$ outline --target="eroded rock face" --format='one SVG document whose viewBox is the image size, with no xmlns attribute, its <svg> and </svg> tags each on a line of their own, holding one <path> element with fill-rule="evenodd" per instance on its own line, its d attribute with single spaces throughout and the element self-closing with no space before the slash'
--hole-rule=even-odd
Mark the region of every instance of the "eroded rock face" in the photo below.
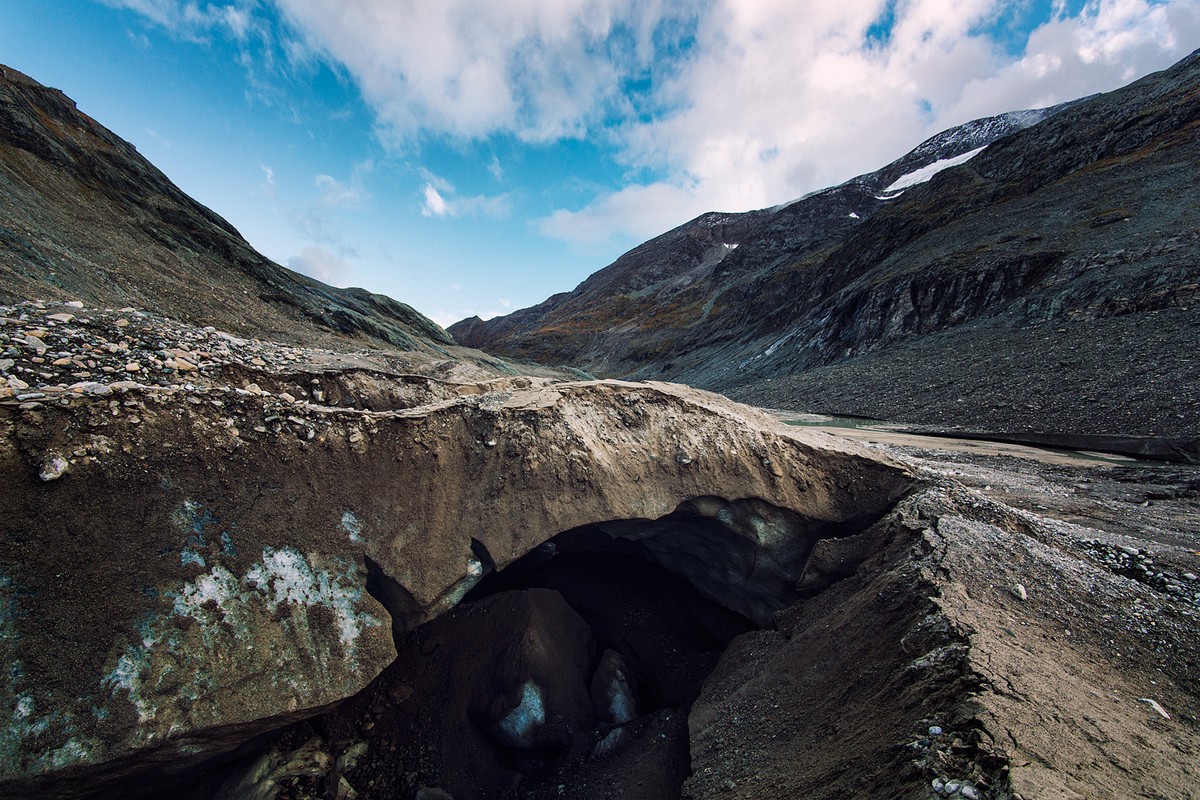
<svg viewBox="0 0 1200 800">
<path fill-rule="evenodd" d="M 8 790 L 69 796 L 80 779 L 113 780 L 166 762 L 176 769 L 348 697 L 363 688 L 395 658 L 391 635 L 451 609 L 490 569 L 501 568 L 563 531 L 590 525 L 661 551 L 660 561 L 710 597 L 751 615 L 771 613 L 752 589 L 796 580 L 817 537 L 854 534 L 893 505 L 913 481 L 902 469 L 819 435 L 790 431 L 716 396 L 669 385 L 559 383 L 525 378 L 439 390 L 442 400 L 382 413 L 340 408 L 215 385 L 148 387 L 127 380 L 103 395 L 75 392 L 0 404 L 0 464 L 7 486 L 0 501 L 5 680 L 0 691 L 12 722 L 0 732 L 0 773 Z M 705 553 L 731 561 L 727 578 L 705 576 L 683 556 L 694 543 L 677 542 L 680 516 L 708 525 Z M 52 455 L 69 463 L 54 481 L 40 478 Z M 736 605 L 735 579 L 749 587 L 743 610 Z M 586 680 L 580 684 L 583 705 L 591 711 Z"/>
</svg>

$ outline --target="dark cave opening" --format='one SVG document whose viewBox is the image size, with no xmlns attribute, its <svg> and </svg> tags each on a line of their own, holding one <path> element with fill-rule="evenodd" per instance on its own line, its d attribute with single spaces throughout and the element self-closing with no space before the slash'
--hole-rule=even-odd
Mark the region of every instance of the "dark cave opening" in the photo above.
<svg viewBox="0 0 1200 800">
<path fill-rule="evenodd" d="M 838 523 L 809 518 L 755 499 L 727 500 L 712 496 L 690 499 L 662 518 L 603 521 L 564 531 L 498 570 L 485 542 L 471 539 L 467 575 L 448 589 L 430 613 L 375 561 L 367 559 L 367 590 L 390 611 L 398 658 L 360 693 L 289 729 L 216 782 L 243 781 L 263 768 L 276 796 L 293 800 L 344 799 L 351 786 L 359 798 L 390 797 L 421 799 L 679 797 L 692 768 L 687 715 L 730 643 L 740 635 L 773 626 L 775 613 L 845 577 L 872 548 L 864 520 Z M 196 800 L 225 795 L 197 788 Z"/>
<path fill-rule="evenodd" d="M 629 539 L 613 538 L 594 525 L 561 533 L 500 571 L 487 574 L 462 601 L 468 604 L 502 592 L 547 589 L 557 592 L 589 627 L 598 649 L 590 672 L 599 672 L 606 651 L 617 655 L 608 659 L 607 671 L 625 670 L 636 713 L 645 713 L 663 707 L 689 707 L 722 651 L 735 636 L 758 627 L 753 621 L 702 595 L 692 584 L 661 566 L 645 545 Z M 597 716 L 619 717 L 601 712 L 598 706 Z M 594 696 L 593 705 L 602 706 Z"/>
</svg>

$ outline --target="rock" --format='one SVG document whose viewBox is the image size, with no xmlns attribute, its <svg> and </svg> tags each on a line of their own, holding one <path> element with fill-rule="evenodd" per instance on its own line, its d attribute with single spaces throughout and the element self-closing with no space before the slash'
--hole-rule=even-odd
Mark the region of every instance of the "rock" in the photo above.
<svg viewBox="0 0 1200 800">
<path fill-rule="evenodd" d="M 128 362 L 124 368 L 125 372 L 134 373 L 141 371 L 142 367 L 138 362 Z"/>
<path fill-rule="evenodd" d="M 295 403 L 296 399 L 293 395 L 287 392 L 281 392 L 279 395 L 280 399 L 287 403 Z"/>
<path fill-rule="evenodd" d="M 1028 598 L 1028 594 L 1024 585 L 1018 583 L 1013 585 L 1010 589 L 1010 592 L 1014 598 L 1025 602 Z"/>
<path fill-rule="evenodd" d="M 418 789 L 415 795 L 415 800 L 456 800 L 453 795 L 440 788 L 422 786 Z"/>
<path fill-rule="evenodd" d="M 0 358 L 0 372 L 6 372 L 11 369 L 12 369 L 15 364 L 14 359 L 8 358 Z"/>
<path fill-rule="evenodd" d="M 67 459 L 61 455 L 55 453 L 49 455 L 43 463 L 39 471 L 39 477 L 41 481 L 46 482 L 57 480 L 63 476 L 69 469 L 69 463 Z"/>
<path fill-rule="evenodd" d="M 592 707 L 597 720 L 610 724 L 620 724 L 628 722 L 636 717 L 638 704 L 634 676 L 623 656 L 615 650 L 606 649 L 601 656 L 600 662 L 591 681 L 591 693 Z"/>
<path fill-rule="evenodd" d="M 77 310 L 85 308 L 83 301 L 74 300 L 65 302 L 64 305 L 69 308 L 77 309 Z"/>
<path fill-rule="evenodd" d="M 47 319 L 53 320 L 64 323 L 72 321 L 75 317 L 73 314 L 67 313 L 54 313 L 46 316 Z"/>
</svg>

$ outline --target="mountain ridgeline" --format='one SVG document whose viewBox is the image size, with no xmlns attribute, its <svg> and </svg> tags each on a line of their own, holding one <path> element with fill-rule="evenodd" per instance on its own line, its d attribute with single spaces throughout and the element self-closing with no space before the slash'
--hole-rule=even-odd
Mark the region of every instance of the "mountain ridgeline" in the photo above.
<svg viewBox="0 0 1200 800">
<path fill-rule="evenodd" d="M 441 353 L 454 343 L 441 328 L 402 302 L 360 289 L 338 289 L 280 266 L 255 251 L 228 222 L 184 193 L 128 143 L 77 109 L 72 99 L 10 68 L 0 67 L 0 294 L 0 303 L 36 297 L 52 300 L 82 300 L 90 305 L 131 306 L 238 333 L 312 344 L 354 341 L 364 345 Z"/>
<path fill-rule="evenodd" d="M 458 341 L 498 354 L 585 369 L 598 375 L 681 381 L 761 405 L 996 429 L 1138 434 L 1194 432 L 1200 422 L 1200 399 L 1190 387 L 1190 357 L 1200 336 L 1196 308 L 1200 263 L 1200 206 L 1195 202 L 1194 165 L 1200 162 L 1200 56 L 1193 54 L 1176 65 L 1116 91 L 1044 110 L 1017 112 L 971 122 L 935 136 L 885 168 L 777 208 L 740 214 L 706 214 L 634 249 L 571 291 L 502 318 L 463 320 L 449 329 Z"/>
</svg>

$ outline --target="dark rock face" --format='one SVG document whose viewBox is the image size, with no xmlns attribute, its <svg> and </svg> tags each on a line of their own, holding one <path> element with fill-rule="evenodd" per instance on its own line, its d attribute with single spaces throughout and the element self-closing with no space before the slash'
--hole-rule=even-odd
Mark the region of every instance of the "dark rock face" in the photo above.
<svg viewBox="0 0 1200 800">
<path fill-rule="evenodd" d="M 442 329 L 403 303 L 359 289 L 338 289 L 285 269 L 254 251 L 228 222 L 184 194 L 129 144 L 77 109 L 69 98 L 11 69 L 0 66 L 0 200 L 6 212 L 0 223 L 0 303 L 30 298 L 81 300 L 99 306 L 135 306 L 203 325 L 213 325 L 238 333 L 311 344 L 350 340 L 365 344 L 434 351 L 453 343 Z"/>
<path fill-rule="evenodd" d="M 513 787 L 523 773 L 534 772 L 569 748 L 575 737 L 593 726 L 592 708 L 588 689 L 596 648 L 588 627 L 557 592 L 539 589 L 498 594 L 479 602 L 460 607 L 399 641 L 399 659 L 384 673 L 378 686 L 358 701 L 366 710 L 352 707 L 333 715 L 329 725 L 351 739 L 364 733 L 359 716 L 386 704 L 386 715 L 377 724 L 405 749 L 404 760 L 410 765 L 421 764 L 422 782 L 447 790 L 456 798 L 489 798 Z M 387 783 L 400 786 L 402 773 L 386 776 Z"/>
<path fill-rule="evenodd" d="M 1172 68 L 1114 92 L 1060 107 L 1043 120 L 1018 114 L 966 126 L 934 138 L 888 168 L 756 217 L 731 252 L 680 288 L 660 282 L 635 295 L 617 287 L 600 293 L 615 265 L 599 272 L 573 293 L 503 319 L 451 327 L 477 347 L 576 366 L 602 375 L 680 380 L 757 403 L 919 422 L 1063 433 L 1187 435 L 1200 426 L 1200 395 L 1174 355 L 1196 345 L 1192 324 L 1200 277 L 1200 210 L 1188 199 L 1200 148 L 1194 129 L 1200 114 L 1200 57 L 1193 55 Z M 1099 326 L 1113 344 L 1136 339 L 1156 369 L 1157 386 L 1127 381 L 1121 367 L 1075 354 L 1091 348 Z M 986 145 L 985 149 L 965 163 L 938 173 L 926 183 L 884 192 L 891 181 L 931 163 Z M 1026 396 L 1040 391 L 1043 373 L 1076 388 L 1056 401 L 1027 408 Z M 1131 427 L 1109 425 L 1089 397 L 1129 411 Z M 672 240 L 662 237 L 641 247 L 668 264 Z M 881 368 L 902 361 L 906 383 L 895 387 Z M 1048 365 L 1027 373 L 1006 366 L 1027 361 Z M 1042 325 L 1073 335 L 1048 338 Z M 903 357 L 904 347 L 919 348 L 920 358 Z M 1136 424 L 1139 417 L 1156 419 L 1153 426 Z M 572 326 L 569 338 L 554 335 Z"/>
</svg>

